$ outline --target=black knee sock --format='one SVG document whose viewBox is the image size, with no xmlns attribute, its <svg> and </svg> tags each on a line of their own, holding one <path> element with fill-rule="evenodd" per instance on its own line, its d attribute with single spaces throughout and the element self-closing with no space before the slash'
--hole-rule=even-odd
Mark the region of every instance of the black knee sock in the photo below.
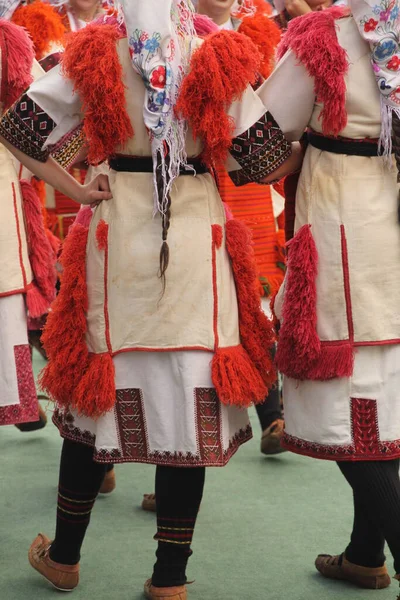
<svg viewBox="0 0 400 600">
<path fill-rule="evenodd" d="M 202 497 L 205 478 L 205 468 L 179 468 L 158 466 L 156 472 L 157 533 L 156 538 L 158 540 L 157 559 L 154 569 L 152 580 L 154 587 L 170 587 L 182 585 L 186 582 L 186 566 L 191 553 L 191 545 L 196 521 Z"/>
<path fill-rule="evenodd" d="M 90 519 L 92 509 L 106 472 L 106 466 L 93 462 L 93 448 L 64 439 L 61 457 L 57 515 L 56 535 L 50 550 L 50 557 L 53 561 L 63 564 L 70 565 L 77 564 L 80 559 L 80 551 Z"/>
<path fill-rule="evenodd" d="M 359 520 L 360 525 L 355 527 L 353 534 L 349 552 L 353 559 L 348 559 L 360 565 L 367 556 L 370 560 L 375 555 L 378 563 L 383 561 L 383 541 L 386 540 L 393 556 L 396 573 L 400 573 L 400 493 L 399 460 L 377 461 L 343 462 L 338 463 L 342 472 L 352 488 L 359 506 L 355 520 Z M 363 545 L 368 547 L 361 550 Z M 365 512 L 361 516 L 361 510 Z M 373 566 L 381 566 L 377 564 Z"/>
</svg>

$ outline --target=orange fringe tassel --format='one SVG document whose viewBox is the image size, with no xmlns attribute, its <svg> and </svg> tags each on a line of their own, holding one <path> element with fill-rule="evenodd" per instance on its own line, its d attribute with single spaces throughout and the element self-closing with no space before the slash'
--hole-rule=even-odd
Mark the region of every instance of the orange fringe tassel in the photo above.
<svg viewBox="0 0 400 600">
<path fill-rule="evenodd" d="M 227 222 L 226 227 L 226 246 L 231 259 L 236 286 L 239 310 L 239 325 L 242 344 L 261 376 L 265 384 L 270 387 L 276 384 L 277 375 L 272 360 L 271 349 L 275 341 L 275 334 L 272 321 L 268 319 L 261 308 L 257 272 L 251 240 L 251 232 L 243 222 L 234 219 Z"/>
<path fill-rule="evenodd" d="M 40 60 L 46 56 L 51 49 L 52 44 L 57 43 L 63 44 L 66 31 L 62 18 L 58 12 L 49 4 L 41 1 L 36 1 L 31 4 L 24 6 L 20 6 L 15 12 L 12 18 L 12 22 L 25 28 L 29 33 L 33 41 L 37 60 Z"/>
<path fill-rule="evenodd" d="M 218 395 L 219 400 L 224 404 L 229 405 L 233 405 L 245 408 L 249 407 L 253 403 L 262 403 L 267 395 L 268 390 L 260 374 L 247 353 L 241 344 L 240 346 L 228 348 L 219 348 L 215 353 L 213 358 L 211 367 L 212 371 L 212 380 Z"/>
<path fill-rule="evenodd" d="M 115 25 L 105 25 L 91 24 L 82 30 L 71 35 L 68 40 L 62 62 L 62 67 L 66 76 L 74 81 L 75 90 L 79 93 L 83 101 L 83 110 L 85 114 L 84 130 L 89 146 L 88 160 L 90 164 L 97 165 L 114 155 L 117 147 L 127 142 L 134 134 L 133 128 L 126 109 L 125 87 L 123 83 L 123 74 L 116 47 L 120 34 Z M 90 71 L 90 77 L 86 76 Z"/>
<path fill-rule="evenodd" d="M 105 250 L 107 246 L 108 240 L 108 231 L 109 227 L 107 223 L 103 220 L 100 220 L 97 227 L 96 232 L 96 237 L 97 245 L 99 250 Z"/>
<path fill-rule="evenodd" d="M 262 56 L 262 62 L 260 68 L 260 73 L 266 80 L 273 70 L 275 63 L 275 56 L 276 48 L 280 41 L 281 37 L 281 30 L 271 18 L 265 14 L 260 13 L 253 16 L 245 17 L 242 22 L 239 28 L 239 32 L 249 37 L 257 47 Z"/>
<path fill-rule="evenodd" d="M 191 63 L 191 70 L 183 82 L 175 111 L 190 124 L 195 138 L 200 137 L 204 144 L 202 159 L 210 167 L 224 163 L 232 142 L 233 122 L 226 113 L 233 101 L 240 99 L 249 84 L 256 81 L 261 58 L 260 54 L 252 42 L 244 35 L 234 32 L 221 31 L 207 37 L 201 47 L 194 52 Z"/>
</svg>

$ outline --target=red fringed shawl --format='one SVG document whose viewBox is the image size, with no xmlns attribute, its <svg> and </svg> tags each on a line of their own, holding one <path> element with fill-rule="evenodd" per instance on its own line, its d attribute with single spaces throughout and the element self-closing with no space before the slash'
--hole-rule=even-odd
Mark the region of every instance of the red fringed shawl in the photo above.
<svg viewBox="0 0 400 600">
<path fill-rule="evenodd" d="M 116 44 L 122 34 L 115 25 L 104 25 L 92 24 L 78 32 L 70 35 L 62 61 L 62 67 L 66 76 L 74 81 L 75 90 L 80 94 L 83 102 L 83 110 L 85 114 L 84 131 L 89 145 L 88 162 L 93 165 L 98 165 L 115 153 L 117 147 L 127 142 L 134 134 L 132 126 L 127 112 L 122 67 L 119 60 Z"/>
<path fill-rule="evenodd" d="M 317 12 L 312 12 L 291 21 L 278 49 L 278 58 L 281 58 L 290 48 L 305 67 L 315 82 L 315 92 L 318 101 L 324 104 L 321 116 L 323 134 L 337 136 L 347 123 L 347 115 L 345 107 L 346 93 L 345 76 L 348 70 L 348 59 L 345 51 L 338 42 L 335 23 L 336 20 L 349 15 L 348 8 L 334 7 L 325 11 Z"/>
<path fill-rule="evenodd" d="M 3 111 L 7 110 L 22 94 L 32 82 L 31 72 L 34 56 L 33 44 L 26 33 L 23 29 L 3 19 L 0 19 L 1 72 L 1 86 L 0 99 Z"/>
<path fill-rule="evenodd" d="M 224 163 L 232 142 L 233 123 L 227 113 L 232 102 L 241 98 L 249 83 L 255 83 L 259 70 L 261 56 L 254 44 L 244 35 L 229 31 L 221 31 L 209 36 L 198 50 L 194 52 L 191 63 L 191 70 L 183 82 L 176 107 L 177 114 L 188 122 L 192 129 L 195 138 L 200 137 L 205 145 L 202 157 L 208 166 Z"/>
</svg>

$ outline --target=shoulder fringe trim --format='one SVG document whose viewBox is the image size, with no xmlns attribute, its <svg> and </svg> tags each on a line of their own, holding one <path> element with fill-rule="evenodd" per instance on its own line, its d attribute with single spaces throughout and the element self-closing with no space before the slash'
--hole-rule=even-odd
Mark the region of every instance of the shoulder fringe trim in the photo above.
<svg viewBox="0 0 400 600">
<path fill-rule="evenodd" d="M 256 47 L 247 36 L 235 32 L 220 31 L 207 37 L 201 47 L 194 52 L 191 62 L 191 69 L 182 84 L 176 107 L 177 114 L 188 122 L 195 138 L 201 138 L 204 144 L 202 158 L 209 167 L 220 164 L 224 164 L 232 141 L 234 123 L 227 113 L 231 104 L 242 96 L 248 85 L 256 81 L 260 63 L 261 57 Z"/>
<path fill-rule="evenodd" d="M 354 353 L 353 346 L 350 341 L 346 341 L 335 343 L 325 343 L 320 341 L 317 332 L 317 313 L 316 306 L 317 302 L 316 281 L 318 266 L 318 259 L 316 246 L 311 231 L 311 225 L 304 225 L 289 243 L 289 252 L 288 267 L 282 315 L 282 320 L 276 357 L 276 362 L 278 370 L 289 377 L 300 380 L 327 380 L 340 377 L 350 377 L 353 371 L 354 361 Z"/>
<path fill-rule="evenodd" d="M 262 60 L 260 67 L 260 72 L 263 78 L 268 78 L 274 68 L 275 62 L 276 48 L 280 41 L 281 37 L 281 30 L 273 20 L 266 14 L 257 13 L 253 16 L 249 16 L 244 18 L 239 28 L 239 32 L 249 37 L 252 42 L 254 43 L 261 54 Z"/>
<path fill-rule="evenodd" d="M 46 325 L 42 339 L 49 361 L 40 376 L 41 387 L 62 407 L 75 409 L 80 414 L 93 418 L 99 417 L 112 409 L 116 399 L 114 364 L 110 354 L 90 354 L 86 342 L 87 323 L 86 318 L 88 303 L 86 280 L 86 248 L 89 229 L 76 222 L 65 241 L 61 260 L 63 271 L 61 291 L 54 303 Z"/>
<path fill-rule="evenodd" d="M 83 101 L 84 123 L 84 131 L 89 147 L 88 160 L 90 164 L 97 165 L 114 155 L 118 147 L 122 146 L 135 134 L 127 111 L 123 71 L 119 58 L 116 45 L 122 34 L 116 25 L 104 25 L 92 24 L 69 37 L 62 60 L 62 69 L 66 76 L 74 82 L 74 88 L 80 95 Z"/>
<path fill-rule="evenodd" d="M 337 136 L 347 125 L 345 76 L 348 70 L 348 59 L 345 51 L 339 44 L 336 33 L 335 20 L 349 15 L 349 9 L 341 7 L 334 7 L 325 11 L 309 13 L 291 21 L 278 49 L 278 57 L 280 58 L 290 49 L 294 52 L 299 61 L 305 66 L 310 76 L 314 78 L 316 98 L 324 104 L 321 115 L 323 134 Z"/>
<path fill-rule="evenodd" d="M 34 56 L 33 44 L 25 31 L 20 27 L 0 18 L 1 71 L 1 89 L 0 100 L 3 106 L 1 107 L 3 112 L 19 99 L 22 94 L 29 86 L 33 79 L 31 73 Z"/>
<path fill-rule="evenodd" d="M 52 44 L 57 43 L 64 44 L 64 39 L 66 32 L 62 17 L 53 6 L 43 1 L 39 1 L 25 6 L 20 6 L 15 12 L 12 17 L 12 22 L 26 29 L 29 33 L 33 41 L 37 60 L 42 60 L 51 49 Z"/>
<path fill-rule="evenodd" d="M 32 318 L 37 318 L 47 313 L 51 304 L 55 298 L 55 288 L 57 277 L 55 266 L 56 257 L 49 240 L 44 226 L 41 201 L 37 193 L 33 187 L 28 181 L 23 180 L 20 182 L 22 195 L 28 242 L 29 256 L 34 279 L 32 287 L 27 292 L 27 302 L 29 313 Z"/>
</svg>

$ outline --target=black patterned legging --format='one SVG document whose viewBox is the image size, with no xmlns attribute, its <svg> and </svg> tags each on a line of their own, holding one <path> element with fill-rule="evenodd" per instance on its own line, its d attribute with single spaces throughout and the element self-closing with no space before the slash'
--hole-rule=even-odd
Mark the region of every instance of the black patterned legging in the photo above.
<svg viewBox="0 0 400 600">
<path fill-rule="evenodd" d="M 375 567 L 382 566 L 385 560 L 384 551 L 384 545 L 386 541 L 394 558 L 395 573 L 400 574 L 400 492 L 399 459 L 380 461 L 338 462 L 338 466 L 353 490 L 354 504 L 354 524 L 350 543 L 345 553 L 348 560 L 356 564 L 367 567 Z"/>
<path fill-rule="evenodd" d="M 157 537 L 158 541 L 157 558 L 153 574 L 153 585 L 160 587 L 172 587 L 186 583 L 186 568 L 188 559 L 191 554 L 191 544 L 197 516 L 202 497 L 205 478 L 205 468 L 180 468 L 165 466 L 157 466 L 156 473 L 157 517 Z M 81 548 L 90 519 L 94 504 L 106 472 L 107 466 L 93 461 L 93 448 L 64 439 L 61 457 L 57 514 L 56 534 L 50 550 L 50 558 L 58 563 L 71 565 L 79 562 Z"/>
</svg>

